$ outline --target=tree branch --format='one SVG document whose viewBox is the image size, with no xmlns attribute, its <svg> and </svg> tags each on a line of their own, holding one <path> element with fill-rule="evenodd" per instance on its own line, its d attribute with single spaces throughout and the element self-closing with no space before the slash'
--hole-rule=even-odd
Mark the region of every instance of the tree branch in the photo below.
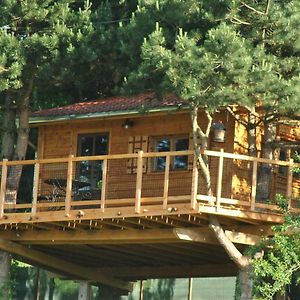
<svg viewBox="0 0 300 300">
<path fill-rule="evenodd" d="M 250 10 L 258 14 L 262 15 L 266 15 L 266 12 L 262 12 L 257 10 L 251 6 L 242 1 L 241 0 L 241 4 Z"/>
<path fill-rule="evenodd" d="M 245 269 L 249 267 L 250 263 L 250 258 L 246 256 L 243 255 L 229 239 L 226 235 L 220 224 L 217 219 L 216 216 L 210 215 L 209 218 L 209 228 L 214 232 L 216 237 L 227 253 L 230 257 L 237 265 L 240 269 Z"/>
</svg>

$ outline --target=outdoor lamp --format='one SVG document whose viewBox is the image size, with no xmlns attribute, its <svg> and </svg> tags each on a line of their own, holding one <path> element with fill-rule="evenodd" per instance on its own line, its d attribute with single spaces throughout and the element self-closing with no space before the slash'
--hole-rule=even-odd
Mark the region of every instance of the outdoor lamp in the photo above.
<svg viewBox="0 0 300 300">
<path fill-rule="evenodd" d="M 132 127 L 133 127 L 134 123 L 132 120 L 128 119 L 127 119 L 123 122 L 122 126 L 123 128 L 128 129 Z"/>
<path fill-rule="evenodd" d="M 213 141 L 218 142 L 225 142 L 225 139 L 226 129 L 222 121 L 217 121 L 219 122 L 213 123 L 212 127 L 213 135 Z"/>
</svg>

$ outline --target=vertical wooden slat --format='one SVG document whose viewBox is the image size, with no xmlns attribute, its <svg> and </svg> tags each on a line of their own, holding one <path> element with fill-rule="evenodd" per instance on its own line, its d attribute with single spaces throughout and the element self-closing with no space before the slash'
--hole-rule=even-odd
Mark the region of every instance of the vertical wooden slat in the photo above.
<svg viewBox="0 0 300 300">
<path fill-rule="evenodd" d="M 40 167 L 40 163 L 36 162 L 38 163 L 35 163 L 34 174 L 33 191 L 33 196 L 31 212 L 34 216 L 36 214 L 37 210 L 37 201 L 39 185 L 39 179 Z"/>
<path fill-rule="evenodd" d="M 67 179 L 66 195 L 65 204 L 65 215 L 68 216 L 69 216 L 71 204 L 72 189 L 72 185 L 73 167 L 73 161 L 74 155 L 70 155 L 68 159 Z"/>
<path fill-rule="evenodd" d="M 163 209 L 166 209 L 167 207 L 168 196 L 169 186 L 169 180 L 170 162 L 170 155 L 167 155 L 166 158 L 165 172 L 164 177 L 164 184 L 163 201 Z"/>
<path fill-rule="evenodd" d="M 287 177 L 287 181 L 286 198 L 288 199 L 289 203 L 289 209 L 291 206 L 292 188 L 293 180 L 293 165 L 294 161 L 295 160 L 291 159 L 289 161 Z"/>
<path fill-rule="evenodd" d="M 257 189 L 257 179 L 258 161 L 256 160 L 254 161 L 253 161 L 252 178 L 251 196 L 251 202 L 250 204 L 251 210 L 255 210 L 256 195 Z"/>
<path fill-rule="evenodd" d="M 220 202 L 222 191 L 222 182 L 223 174 L 224 156 L 223 158 L 224 149 L 220 149 L 220 153 L 218 169 L 217 185 L 216 200 L 216 206 L 217 212 L 220 208 Z"/>
<path fill-rule="evenodd" d="M 107 177 L 107 166 L 108 162 L 107 159 L 105 159 L 103 160 L 102 169 L 102 179 L 101 196 L 101 211 L 104 212 L 105 208 L 106 187 Z"/>
<path fill-rule="evenodd" d="M 2 218 L 4 213 L 4 209 L 5 197 L 6 190 L 7 172 L 7 159 L 3 159 L 2 170 L 1 178 L 0 195 L 0 218 Z"/>
<path fill-rule="evenodd" d="M 141 195 L 142 183 L 143 165 L 143 152 L 142 150 L 138 152 L 137 165 L 137 173 L 136 186 L 136 190 L 135 207 L 135 211 L 136 213 L 140 213 L 141 201 Z"/>
<path fill-rule="evenodd" d="M 197 159 L 195 155 L 194 154 L 193 168 L 192 175 L 192 179 L 191 196 L 191 208 L 194 209 L 196 208 L 196 203 L 197 203 L 196 199 L 198 191 L 198 176 Z"/>
</svg>

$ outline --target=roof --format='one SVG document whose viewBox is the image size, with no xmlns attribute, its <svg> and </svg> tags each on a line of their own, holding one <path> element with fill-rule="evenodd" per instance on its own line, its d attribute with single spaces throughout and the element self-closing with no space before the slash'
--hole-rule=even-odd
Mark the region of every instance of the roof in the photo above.
<svg viewBox="0 0 300 300">
<path fill-rule="evenodd" d="M 136 114 L 143 112 L 166 111 L 178 109 L 182 106 L 183 102 L 182 100 L 175 96 L 170 94 L 166 95 L 161 98 L 157 97 L 154 92 L 147 92 L 134 96 L 120 96 L 77 103 L 75 104 L 32 112 L 30 116 L 30 123 L 41 123 L 62 120 L 77 119 L 95 117 L 103 117 L 123 115 Z"/>
</svg>

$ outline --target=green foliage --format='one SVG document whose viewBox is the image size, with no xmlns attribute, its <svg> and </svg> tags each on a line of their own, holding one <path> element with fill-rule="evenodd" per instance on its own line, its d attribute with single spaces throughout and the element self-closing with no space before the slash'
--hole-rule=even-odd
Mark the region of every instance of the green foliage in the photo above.
<svg viewBox="0 0 300 300">
<path fill-rule="evenodd" d="M 285 291 L 286 287 L 290 285 L 294 279 L 300 279 L 299 275 L 300 263 L 300 216 L 290 214 L 287 207 L 287 201 L 282 197 L 278 197 L 279 205 L 285 214 L 285 221 L 282 225 L 278 225 L 273 227 L 275 233 L 273 237 L 265 240 L 266 241 L 257 248 L 252 249 L 253 253 L 263 250 L 265 251 L 264 256 L 256 260 L 253 258 L 254 282 L 254 290 L 256 297 L 255 299 L 271 299 L 275 293 L 281 293 Z"/>
<path fill-rule="evenodd" d="M 298 99 L 300 87 L 299 38 L 298 25 L 300 17 L 299 8 L 299 2 L 294 0 L 286 1 L 279 0 L 271 2 L 269 8 L 266 1 L 253 2 L 249 8 L 240 1 L 184 1 L 175 0 L 171 1 L 140 1 L 138 7 L 129 24 L 124 30 L 130 33 L 134 28 L 135 37 L 132 45 L 126 48 L 132 53 L 138 54 L 130 59 L 137 63 L 125 79 L 125 90 L 132 93 L 150 88 L 160 92 L 172 91 L 185 100 L 199 107 L 206 107 L 212 111 L 216 110 L 221 106 L 236 104 L 253 107 L 259 99 L 268 114 L 273 115 L 280 113 L 289 115 L 299 110 Z M 148 21 L 149 27 L 143 26 Z"/>
</svg>

